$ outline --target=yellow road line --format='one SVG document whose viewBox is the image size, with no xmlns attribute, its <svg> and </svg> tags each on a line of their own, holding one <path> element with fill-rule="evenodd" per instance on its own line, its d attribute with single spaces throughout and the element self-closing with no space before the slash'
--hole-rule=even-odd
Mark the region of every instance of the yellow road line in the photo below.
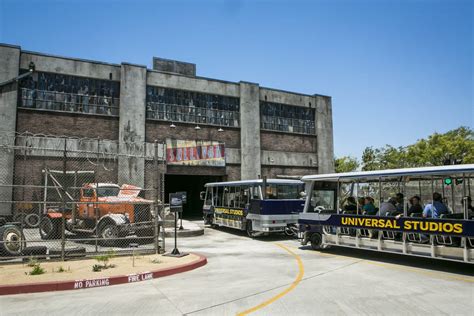
<svg viewBox="0 0 474 316">
<path fill-rule="evenodd" d="M 440 279 L 453 280 L 462 281 L 472 283 L 474 283 L 474 277 L 459 277 L 452 275 L 448 275 L 443 272 L 436 273 L 436 272 L 423 271 L 415 268 L 405 267 L 393 264 L 377 262 L 368 260 L 363 260 L 360 262 L 364 263 L 378 266 L 390 269 L 399 270 L 426 275 Z M 351 259 L 349 257 L 332 254 L 328 254 L 316 251 L 311 251 L 309 252 L 316 255 L 332 257 L 340 259 L 346 259 L 344 260 Z M 304 251 L 297 247 L 292 246 L 288 246 L 288 247 L 299 250 Z"/>
<path fill-rule="evenodd" d="M 299 284 L 302 279 L 304 275 L 304 266 L 300 256 L 295 253 L 285 246 L 281 244 L 276 243 L 275 245 L 285 250 L 295 258 L 298 264 L 299 272 L 296 278 L 289 287 L 275 296 L 267 300 L 262 303 L 244 311 L 237 314 L 239 316 L 247 315 L 265 307 L 272 303 L 276 301 L 291 291 Z"/>
</svg>

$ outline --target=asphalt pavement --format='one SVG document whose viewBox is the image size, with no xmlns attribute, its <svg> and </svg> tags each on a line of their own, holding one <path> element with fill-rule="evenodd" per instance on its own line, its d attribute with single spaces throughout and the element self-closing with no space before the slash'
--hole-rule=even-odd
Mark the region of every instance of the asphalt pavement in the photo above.
<svg viewBox="0 0 474 316">
<path fill-rule="evenodd" d="M 208 265 L 192 271 L 159 279 L 138 283 L 83 290 L 4 296 L 0 297 L 0 315 L 152 315 L 271 315 L 383 314 L 387 315 L 414 314 L 445 314 L 472 315 L 474 308 L 474 269 L 472 265 L 341 248 L 334 248 L 324 252 L 318 252 L 300 246 L 298 241 L 279 236 L 250 239 L 242 233 L 229 229 L 217 229 L 205 228 L 205 235 L 180 239 L 177 247 L 182 251 L 191 251 L 205 255 L 208 259 Z M 172 250 L 172 239 L 167 241 L 167 249 Z"/>
</svg>

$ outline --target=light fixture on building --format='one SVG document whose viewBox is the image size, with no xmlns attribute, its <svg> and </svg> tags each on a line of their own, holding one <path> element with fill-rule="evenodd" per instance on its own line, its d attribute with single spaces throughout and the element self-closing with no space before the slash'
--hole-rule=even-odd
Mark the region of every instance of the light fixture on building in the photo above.
<svg viewBox="0 0 474 316">
<path fill-rule="evenodd" d="M 175 126 L 174 123 L 171 123 L 169 127 L 173 129 L 176 128 L 176 124 Z"/>
<path fill-rule="evenodd" d="M 216 131 L 220 132 L 224 132 L 224 131 L 221 127 Z"/>
<path fill-rule="evenodd" d="M 201 129 L 199 125 L 196 125 L 196 127 L 194 129 L 197 131 Z"/>
<path fill-rule="evenodd" d="M 34 72 L 35 70 L 35 66 L 34 62 L 30 62 L 29 65 L 29 70 L 30 72 Z"/>
</svg>

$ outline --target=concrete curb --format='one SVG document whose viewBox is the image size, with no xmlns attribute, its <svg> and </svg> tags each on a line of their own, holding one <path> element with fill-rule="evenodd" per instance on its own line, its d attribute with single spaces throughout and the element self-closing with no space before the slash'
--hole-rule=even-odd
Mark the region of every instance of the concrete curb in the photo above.
<svg viewBox="0 0 474 316">
<path fill-rule="evenodd" d="M 197 236 L 204 235 L 204 229 L 202 228 L 198 229 L 194 229 L 188 230 L 187 229 L 181 230 L 178 229 L 177 232 L 178 232 L 177 236 L 180 237 L 192 237 Z M 165 237 L 174 237 L 174 228 L 171 228 L 167 230 L 165 232 Z"/>
<path fill-rule="evenodd" d="M 103 287 L 120 284 L 129 283 L 133 283 L 171 275 L 188 271 L 198 268 L 207 264 L 207 258 L 199 254 L 195 254 L 200 258 L 190 263 L 184 264 L 178 266 L 147 272 L 142 272 L 135 274 L 115 276 L 91 279 L 75 280 L 55 282 L 31 283 L 26 284 L 6 285 L 0 286 L 0 295 L 4 295 L 21 294 L 42 292 L 55 291 L 74 290 L 90 288 Z"/>
</svg>

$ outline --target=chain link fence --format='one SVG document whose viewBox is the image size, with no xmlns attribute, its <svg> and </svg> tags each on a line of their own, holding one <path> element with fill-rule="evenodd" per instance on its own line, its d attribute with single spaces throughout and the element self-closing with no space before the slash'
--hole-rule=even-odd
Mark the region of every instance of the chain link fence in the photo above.
<svg viewBox="0 0 474 316">
<path fill-rule="evenodd" d="M 3 262 L 33 257 L 39 259 L 66 259 L 70 257 L 95 256 L 102 253 L 114 252 L 118 254 L 139 253 L 156 253 L 164 251 L 164 238 L 163 219 L 165 215 L 164 195 L 165 145 L 160 143 L 121 143 L 117 141 L 27 134 L 0 134 L 0 258 Z"/>
</svg>

